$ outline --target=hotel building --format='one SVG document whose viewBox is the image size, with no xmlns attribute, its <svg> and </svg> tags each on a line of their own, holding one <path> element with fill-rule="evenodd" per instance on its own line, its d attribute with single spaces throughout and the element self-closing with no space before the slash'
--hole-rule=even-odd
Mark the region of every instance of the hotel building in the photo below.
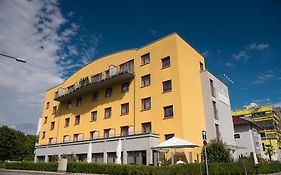
<svg viewBox="0 0 281 175">
<path fill-rule="evenodd" d="M 201 147 L 190 149 L 186 152 L 188 162 L 200 161 L 202 141 L 201 131 L 208 129 L 207 131 L 220 127 L 212 123 L 209 128 L 206 118 L 214 116 L 206 115 L 204 101 L 203 95 L 209 95 L 203 93 L 201 73 L 206 72 L 204 58 L 178 35 L 174 33 L 140 48 L 127 50 L 115 53 L 96 59 L 83 67 L 68 78 L 61 84 L 46 91 L 39 133 L 39 141 L 35 153 L 35 161 L 44 161 L 48 162 L 53 155 L 65 155 L 74 154 L 81 160 L 93 162 L 115 163 L 117 145 L 120 139 L 122 143 L 122 164 L 155 164 L 156 151 L 152 149 L 161 142 L 174 136 L 187 140 Z M 229 101 L 228 94 L 225 98 Z M 233 137 L 233 131 L 229 137 Z M 231 113 L 229 113 L 229 117 L 231 120 Z M 209 82 L 209 78 L 204 79 Z"/>
</svg>

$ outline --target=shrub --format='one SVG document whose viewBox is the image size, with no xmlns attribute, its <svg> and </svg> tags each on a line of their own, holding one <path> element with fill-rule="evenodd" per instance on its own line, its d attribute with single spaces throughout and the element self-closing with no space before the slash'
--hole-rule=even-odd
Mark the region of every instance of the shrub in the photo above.
<svg viewBox="0 0 281 175">
<path fill-rule="evenodd" d="M 5 168 L 8 169 L 12 169 L 29 170 L 46 171 L 57 171 L 58 163 L 51 162 L 49 163 L 42 163 L 26 162 L 12 162 L 10 163 L 5 163 Z"/>
</svg>

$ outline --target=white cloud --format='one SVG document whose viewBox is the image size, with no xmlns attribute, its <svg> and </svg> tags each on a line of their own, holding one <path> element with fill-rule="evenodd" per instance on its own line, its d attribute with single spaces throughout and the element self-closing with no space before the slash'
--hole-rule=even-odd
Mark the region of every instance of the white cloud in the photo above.
<svg viewBox="0 0 281 175">
<path fill-rule="evenodd" d="M 9 125 L 28 133 L 35 133 L 37 126 L 37 121 L 41 114 L 43 97 L 46 90 L 62 82 L 62 78 L 65 73 L 65 67 L 72 68 L 78 65 L 81 66 L 82 59 L 75 62 L 69 61 L 68 57 L 80 53 L 75 46 L 71 45 L 68 52 L 64 52 L 64 47 L 65 43 L 70 41 L 71 37 L 76 36 L 79 26 L 73 23 L 62 29 L 62 26 L 67 25 L 69 22 L 62 14 L 57 0 L 52 0 L 46 1 L 10 0 L 8 1 L 0 1 L 0 53 L 11 55 L 17 57 L 21 57 L 27 60 L 26 64 L 20 63 L 8 58 L 1 57 L 0 60 L 0 113 L 0 123 L 3 125 Z M 94 47 L 88 50 L 96 50 Z M 92 54 L 87 57 L 93 56 L 93 51 Z"/>
<path fill-rule="evenodd" d="M 234 67 L 234 64 L 230 62 L 226 62 L 225 65 L 225 66 L 230 67 Z"/>
<path fill-rule="evenodd" d="M 251 44 L 250 44 L 248 48 L 251 50 L 260 50 L 260 51 L 265 49 L 269 47 L 269 44 L 261 43 L 262 44 L 253 43 Z"/>
<path fill-rule="evenodd" d="M 240 53 L 234 54 L 233 53 L 232 58 L 236 60 L 248 60 L 249 56 L 250 57 L 246 52 L 242 50 L 243 51 L 238 52 Z"/>
</svg>

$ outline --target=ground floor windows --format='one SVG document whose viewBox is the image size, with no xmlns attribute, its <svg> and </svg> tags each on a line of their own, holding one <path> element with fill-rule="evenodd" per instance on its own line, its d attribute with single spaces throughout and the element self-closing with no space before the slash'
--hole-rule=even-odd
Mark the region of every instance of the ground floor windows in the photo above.
<svg viewBox="0 0 281 175">
<path fill-rule="evenodd" d="M 127 163 L 130 164 L 146 165 L 146 152 L 144 151 L 130 151 L 132 152 L 127 152 Z"/>
</svg>

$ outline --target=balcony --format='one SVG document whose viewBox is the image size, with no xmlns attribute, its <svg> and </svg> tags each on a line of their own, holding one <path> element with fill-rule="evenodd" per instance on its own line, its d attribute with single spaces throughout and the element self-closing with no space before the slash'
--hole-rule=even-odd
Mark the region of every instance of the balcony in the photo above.
<svg viewBox="0 0 281 175">
<path fill-rule="evenodd" d="M 131 79 L 134 78 L 134 64 L 133 60 L 128 62 L 127 62 L 118 66 L 110 66 L 109 69 L 103 72 L 87 77 L 81 78 L 80 81 L 79 81 L 72 85 L 66 88 L 60 88 L 55 94 L 54 99 L 55 101 L 64 102 L 68 101 L 75 98 L 81 97 L 82 95 L 90 93 L 106 87 L 108 87 L 114 84 L 126 81 Z"/>
</svg>

